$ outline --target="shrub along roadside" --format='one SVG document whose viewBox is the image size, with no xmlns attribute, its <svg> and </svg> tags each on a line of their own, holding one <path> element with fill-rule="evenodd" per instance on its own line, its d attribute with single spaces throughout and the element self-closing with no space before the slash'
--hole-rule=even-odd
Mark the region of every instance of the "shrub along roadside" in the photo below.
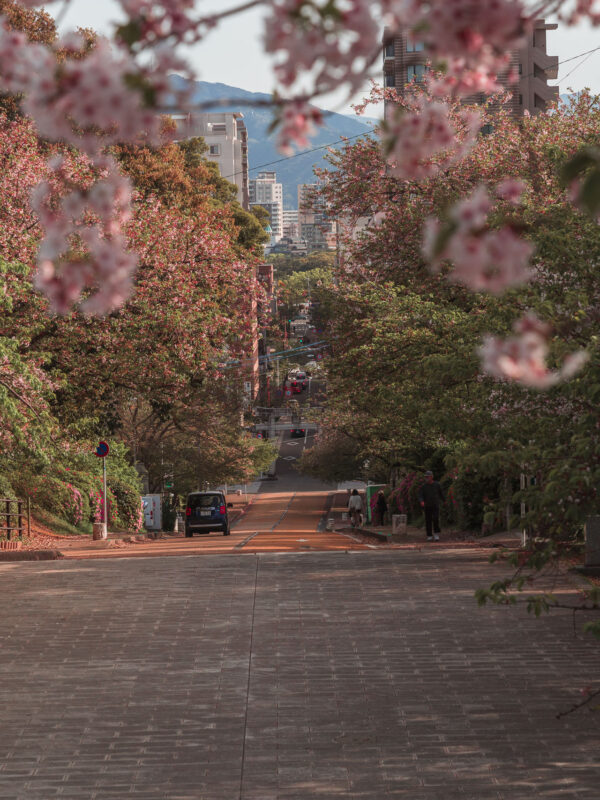
<svg viewBox="0 0 600 800">
<path fill-rule="evenodd" d="M 51 529 L 61 533 L 92 533 L 92 522 L 101 520 L 102 494 L 102 462 L 93 452 L 93 445 L 89 444 L 84 450 L 60 452 L 55 461 L 38 462 L 32 457 L 25 463 L 3 458 L 0 462 L 0 496 L 30 499 L 33 515 Z M 108 442 L 111 448 L 107 463 L 109 529 L 138 532 L 143 524 L 140 495 L 141 488 L 137 471 L 127 462 L 128 454 L 125 446 L 117 442 Z"/>
</svg>

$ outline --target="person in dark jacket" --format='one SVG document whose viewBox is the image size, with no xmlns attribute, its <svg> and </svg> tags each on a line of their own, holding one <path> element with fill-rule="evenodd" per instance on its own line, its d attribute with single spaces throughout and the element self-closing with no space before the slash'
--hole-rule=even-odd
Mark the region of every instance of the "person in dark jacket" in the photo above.
<svg viewBox="0 0 600 800">
<path fill-rule="evenodd" d="M 385 517 L 387 510 L 387 502 L 386 502 L 383 490 L 379 490 L 376 504 L 380 520 L 380 524 L 384 526 Z"/>
<path fill-rule="evenodd" d="M 425 517 L 427 541 L 439 540 L 440 528 L 439 518 L 440 504 L 444 502 L 445 498 L 440 484 L 435 480 L 431 471 L 425 472 L 426 482 L 420 490 L 418 498 L 421 505 L 424 509 Z"/>
</svg>

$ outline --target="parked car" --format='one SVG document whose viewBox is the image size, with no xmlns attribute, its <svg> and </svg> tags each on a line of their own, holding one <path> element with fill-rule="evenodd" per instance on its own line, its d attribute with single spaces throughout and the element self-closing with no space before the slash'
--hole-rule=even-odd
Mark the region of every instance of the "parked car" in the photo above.
<svg viewBox="0 0 600 800">
<path fill-rule="evenodd" d="M 291 430 L 291 438 L 304 438 L 305 434 L 305 429 L 297 428 L 295 428 Z"/>
<path fill-rule="evenodd" d="M 230 534 L 226 499 L 224 493 L 217 491 L 206 491 L 189 493 L 186 504 L 185 537 L 192 537 L 194 533 L 209 533 L 213 531 L 222 531 L 225 536 Z"/>
<path fill-rule="evenodd" d="M 295 379 L 297 378 L 292 378 L 290 382 L 290 387 L 293 394 L 300 394 L 302 391 L 302 385 Z"/>
<path fill-rule="evenodd" d="M 302 389 L 306 388 L 308 384 L 308 378 L 305 372 L 300 371 L 295 374 L 295 379 Z"/>
</svg>

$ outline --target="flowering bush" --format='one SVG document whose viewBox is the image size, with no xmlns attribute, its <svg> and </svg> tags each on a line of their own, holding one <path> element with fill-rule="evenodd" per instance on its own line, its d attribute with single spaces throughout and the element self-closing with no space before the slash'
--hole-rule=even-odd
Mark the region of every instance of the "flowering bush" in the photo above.
<svg viewBox="0 0 600 800">
<path fill-rule="evenodd" d="M 67 484 L 67 489 L 69 490 L 64 510 L 65 515 L 68 521 L 75 526 L 79 525 L 83 518 L 85 505 L 82 493 L 75 487 L 71 483 Z"/>
<path fill-rule="evenodd" d="M 109 521 L 116 527 L 137 533 L 141 530 L 143 523 L 143 518 L 141 502 L 141 498 L 138 492 L 128 485 L 121 481 L 111 481 L 109 489 L 109 499 L 112 495 L 112 505 L 109 511 Z"/>
<path fill-rule="evenodd" d="M 76 515 L 79 504 L 73 491 L 73 487 L 53 476 L 44 473 L 36 475 L 23 471 L 12 480 L 15 495 L 24 498 L 30 497 L 33 511 L 40 509 L 47 511 L 70 522 L 72 518 Z"/>
<path fill-rule="evenodd" d="M 418 498 L 419 491 L 425 482 L 424 474 L 418 472 L 411 472 L 406 475 L 390 495 L 389 500 L 390 513 L 397 513 L 406 514 L 409 519 L 421 515 L 421 507 Z"/>
</svg>

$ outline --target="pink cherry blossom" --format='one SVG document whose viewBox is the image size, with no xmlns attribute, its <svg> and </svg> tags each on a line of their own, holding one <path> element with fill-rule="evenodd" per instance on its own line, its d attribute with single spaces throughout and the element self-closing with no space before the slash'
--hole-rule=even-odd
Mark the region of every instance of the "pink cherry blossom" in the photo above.
<svg viewBox="0 0 600 800">
<path fill-rule="evenodd" d="M 417 97 L 410 109 L 398 108 L 393 118 L 387 122 L 383 144 L 386 153 L 391 174 L 401 178 L 418 180 L 432 176 L 464 157 L 473 145 L 482 123 L 480 111 L 467 109 L 456 112 L 456 121 L 450 121 L 450 107 L 442 101 L 429 99 L 424 94 Z"/>
<path fill-rule="evenodd" d="M 486 291 L 498 295 L 508 288 L 523 283 L 531 277 L 529 262 L 534 250 L 533 245 L 519 236 L 508 226 L 497 229 L 489 229 L 487 225 L 488 216 L 493 207 L 490 195 L 484 186 L 478 186 L 469 197 L 455 205 L 451 211 L 449 225 L 443 226 L 436 218 L 426 221 L 423 248 L 424 254 L 434 269 L 439 270 L 445 261 L 451 261 L 455 267 L 448 275 L 449 281 L 462 283 L 475 291 Z"/>
<path fill-rule="evenodd" d="M 517 336 L 504 340 L 494 337 L 486 337 L 480 351 L 482 358 L 484 372 L 498 379 L 511 380 L 529 388 L 546 389 L 570 378 L 578 372 L 590 357 L 584 350 L 567 355 L 560 370 L 550 370 L 547 366 L 549 327 L 539 321 L 535 315 L 528 315 L 515 323 L 514 329 Z"/>
<path fill-rule="evenodd" d="M 282 55 L 275 67 L 276 76 L 285 87 L 291 86 L 303 72 L 313 73 L 315 85 L 318 91 L 327 91 L 339 88 L 340 84 L 347 82 L 355 89 L 363 83 L 365 66 L 379 50 L 380 44 L 379 28 L 369 3 L 364 0 L 347 0 L 341 10 L 333 8 L 333 4 L 319 4 L 302 0 L 270 0 L 271 10 L 266 19 L 264 43 L 266 52 Z"/>
<path fill-rule="evenodd" d="M 571 25 L 579 23 L 582 18 L 587 18 L 594 25 L 600 25 L 600 3 L 596 0 L 575 0 L 574 8 L 568 6 L 568 10 L 561 14 L 561 19 Z"/>
<path fill-rule="evenodd" d="M 299 148 L 307 148 L 310 144 L 309 139 L 316 131 L 316 127 L 323 124 L 322 116 L 319 109 L 301 100 L 284 105 L 278 136 L 278 147 L 281 152 L 288 155 L 293 154 L 292 142 Z"/>
<path fill-rule="evenodd" d="M 524 181 L 513 178 L 508 178 L 499 183 L 496 189 L 496 193 L 499 197 L 512 205 L 517 206 L 521 204 L 522 195 L 526 189 L 526 185 Z"/>
<path fill-rule="evenodd" d="M 523 3 L 518 0 L 495 0 L 489 3 L 478 0 L 382 0 L 382 5 L 390 23 L 409 28 L 414 38 L 425 42 L 429 50 L 443 56 L 466 56 L 473 59 L 473 63 L 479 63 L 484 59 L 519 47 L 522 42 L 524 33 L 524 20 L 527 16 Z"/>
</svg>

